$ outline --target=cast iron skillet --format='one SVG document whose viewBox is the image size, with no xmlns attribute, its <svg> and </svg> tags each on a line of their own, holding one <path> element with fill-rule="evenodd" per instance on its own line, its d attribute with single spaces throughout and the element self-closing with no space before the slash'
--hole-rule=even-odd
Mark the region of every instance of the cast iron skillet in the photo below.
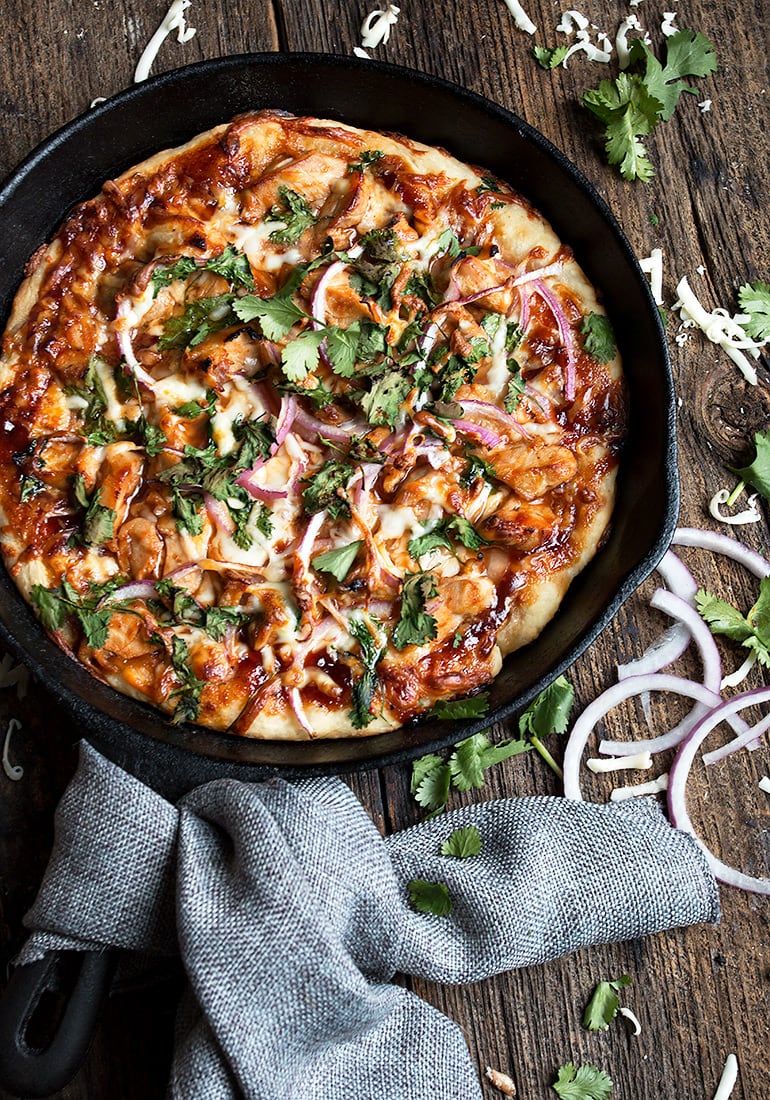
<svg viewBox="0 0 770 1100">
<path fill-rule="evenodd" d="M 0 262 L 0 328 L 4 325 L 27 258 L 51 236 L 71 206 L 98 193 L 104 181 L 163 148 L 175 146 L 247 109 L 277 108 L 405 134 L 491 170 L 529 198 L 572 248 L 591 280 L 601 289 L 623 356 L 630 395 L 630 432 L 620 470 L 617 504 L 608 543 L 574 583 L 556 617 L 533 644 L 508 658 L 490 693 L 490 715 L 472 725 L 429 720 L 373 737 L 281 743 L 241 739 L 191 726 L 174 727 L 155 711 L 99 683 L 50 642 L 5 572 L 0 569 L 0 633 L 7 645 L 23 659 L 102 752 L 172 799 L 203 781 L 225 775 L 256 779 L 275 773 L 291 776 L 331 773 L 396 762 L 453 743 L 522 707 L 579 656 L 611 620 L 622 603 L 653 569 L 671 541 L 678 510 L 673 384 L 659 313 L 628 243 L 608 208 L 574 166 L 539 133 L 508 111 L 474 94 L 436 78 L 377 62 L 324 55 L 257 54 L 218 59 L 171 72 L 127 90 L 72 122 L 39 147 L 0 190 L 0 222 L 3 228 Z M 54 982 L 45 966 L 19 968 L 0 1020 L 0 1054 L 8 1088 L 25 1095 L 45 1095 L 63 1085 L 85 1051 L 108 970 L 104 957 L 88 956 L 59 1033 L 44 1052 L 30 1049 L 23 1032 L 33 1005 Z"/>
</svg>

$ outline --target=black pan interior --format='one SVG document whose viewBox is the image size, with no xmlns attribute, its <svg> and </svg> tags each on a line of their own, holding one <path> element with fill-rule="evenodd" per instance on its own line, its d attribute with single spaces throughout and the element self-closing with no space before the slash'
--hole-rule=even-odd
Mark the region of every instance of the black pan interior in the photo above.
<svg viewBox="0 0 770 1100">
<path fill-rule="evenodd" d="M 678 513 L 673 385 L 660 317 L 627 240 L 603 201 L 569 161 L 539 134 L 516 116 L 470 92 L 431 77 L 379 63 L 325 55 L 264 54 L 222 58 L 175 71 L 124 92 L 70 123 L 36 150 L 0 190 L 0 324 L 4 324 L 26 260 L 53 233 L 71 206 L 99 192 L 102 182 L 158 150 L 175 145 L 243 111 L 270 107 L 331 118 L 370 128 L 400 132 L 492 170 L 529 198 L 546 216 L 603 293 L 625 363 L 631 399 L 630 434 L 621 469 L 617 506 L 608 543 L 573 585 L 558 614 L 534 643 L 508 658 L 491 691 L 491 715 L 471 726 L 431 720 L 376 737 L 291 743 L 242 740 L 193 727 L 173 727 L 150 708 L 122 696 L 94 680 L 47 639 L 5 572 L 0 570 L 0 628 L 6 640 L 78 719 L 104 752 L 135 770 L 177 774 L 179 789 L 218 774 L 314 774 L 373 766 L 426 752 L 466 736 L 521 707 L 583 652 L 666 551 Z"/>
</svg>

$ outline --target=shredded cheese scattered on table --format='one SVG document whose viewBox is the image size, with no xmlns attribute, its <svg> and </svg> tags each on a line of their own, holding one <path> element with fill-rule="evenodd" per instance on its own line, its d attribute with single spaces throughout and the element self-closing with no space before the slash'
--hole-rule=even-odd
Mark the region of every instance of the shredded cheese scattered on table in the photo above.
<svg viewBox="0 0 770 1100">
<path fill-rule="evenodd" d="M 644 796 L 659 793 L 668 790 L 668 772 L 649 782 L 636 785 L 613 789 L 610 796 L 611 801 L 615 802 L 622 801 L 629 798 Z"/>
<path fill-rule="evenodd" d="M 182 44 L 190 40 L 197 32 L 196 28 L 187 25 L 185 14 L 186 9 L 190 7 L 191 0 L 173 0 L 164 18 L 145 48 L 137 65 L 134 75 L 134 83 L 146 80 L 159 51 L 165 40 L 172 31 L 177 30 L 177 41 Z"/>
<path fill-rule="evenodd" d="M 515 25 L 521 30 L 531 35 L 535 34 L 537 27 L 520 4 L 518 0 L 504 0 L 505 3 L 513 17 Z"/>
<path fill-rule="evenodd" d="M 683 276 L 676 289 L 677 299 L 672 308 L 678 311 L 685 327 L 695 326 L 699 328 L 710 341 L 721 346 L 751 385 L 757 385 L 757 372 L 744 353 L 746 350 L 754 359 L 759 358 L 759 348 L 764 347 L 765 343 L 750 340 L 741 325 L 748 321 L 748 316 L 741 314 L 731 315 L 726 309 L 718 307 L 710 312 L 705 309 L 690 287 L 687 278 Z"/>
<path fill-rule="evenodd" d="M 737 1080 L 738 1070 L 738 1063 L 735 1055 L 731 1053 L 727 1055 L 723 1071 L 715 1094 L 713 1100 L 728 1100 L 732 1093 Z"/>
</svg>

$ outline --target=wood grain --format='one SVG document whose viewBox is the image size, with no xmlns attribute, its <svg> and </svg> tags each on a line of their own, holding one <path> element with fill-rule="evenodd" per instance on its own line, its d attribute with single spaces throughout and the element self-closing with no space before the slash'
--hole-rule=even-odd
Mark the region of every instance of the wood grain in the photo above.
<svg viewBox="0 0 770 1100">
<path fill-rule="evenodd" d="M 705 304 L 735 307 L 735 288 L 748 279 L 770 277 L 767 164 L 770 160 L 770 63 L 757 35 L 768 19 L 764 0 L 729 7 L 716 0 L 692 0 L 679 8 L 679 24 L 705 32 L 717 45 L 721 67 L 647 143 L 658 174 L 650 185 L 625 183 L 604 164 L 599 132 L 578 99 L 608 71 L 577 56 L 563 69 L 545 73 L 531 58 L 532 39 L 516 29 L 502 0 L 424 0 L 402 6 L 400 22 L 375 56 L 454 80 L 518 113 L 566 152 L 611 205 L 638 255 L 664 249 L 664 298 L 672 304 L 678 279 L 686 274 Z M 521 1098 L 546 1098 L 558 1067 L 568 1060 L 594 1062 L 612 1074 L 616 1097 L 637 1100 L 700 1100 L 713 1095 L 727 1052 L 737 1053 L 741 1070 L 734 1100 L 770 1096 L 770 966 L 770 902 L 724 889 L 722 923 L 579 952 L 566 959 L 466 987 L 443 988 L 419 981 L 414 990 L 459 1023 L 481 1072 L 488 1063 L 512 1075 Z M 0 177 L 52 131 L 87 108 L 94 98 L 129 86 L 138 57 L 167 8 L 151 0 L 92 0 L 74 6 L 66 0 L 0 0 Z M 73 769 L 78 732 L 37 686 L 20 702 L 11 687 L 0 692 L 0 732 L 14 715 L 24 724 L 10 742 L 10 757 L 26 771 L 18 784 L 0 774 L 0 962 L 7 963 L 23 939 L 22 915 L 31 902 L 51 845 L 52 810 Z M 681 347 L 674 340 L 679 325 L 672 314 L 667 326 L 678 391 L 682 524 L 713 527 L 705 505 L 717 486 L 733 484 L 724 466 L 750 458 L 752 434 L 770 421 L 766 363 L 757 388 L 746 385 L 722 351 L 694 333 Z M 171 1049 L 177 979 L 150 968 L 117 984 L 87 1062 L 59 1100 L 148 1100 L 163 1096 Z M 225 54 L 280 49 L 348 54 L 357 43 L 366 5 L 314 0 L 212 0 L 187 11 L 197 36 L 184 45 L 169 37 L 153 72 Z M 693 773 L 693 813 L 707 840 L 755 873 L 770 874 L 770 803 L 755 785 L 769 769 L 767 748 Z M 652 579 L 622 608 L 609 628 L 572 670 L 578 709 L 614 680 L 616 664 L 638 654 L 665 624 L 662 617 L 646 609 Z M 349 778 L 381 830 L 401 829 L 419 819 L 405 765 Z M 597 980 L 626 973 L 634 979 L 625 997 L 643 1024 L 638 1039 L 617 1022 L 605 1033 L 590 1034 L 581 1025 L 582 1010 Z M 453 796 L 451 804 L 533 793 L 558 793 L 558 782 L 533 753 L 493 768 L 483 791 Z M 682 552 L 703 584 L 746 609 L 756 597 L 756 582 L 738 567 L 699 552 Z M 554 46 L 559 9 L 543 0 L 524 3 L 539 28 L 536 41 Z M 628 705 L 606 725 L 617 737 L 645 725 L 641 708 Z M 611 33 L 625 13 L 605 0 L 595 0 L 587 14 Z M 659 50 L 661 9 L 649 1 L 635 10 Z M 767 549 L 767 526 L 742 529 L 741 538 L 756 549 Z M 654 724 L 676 715 L 675 702 L 655 702 Z M 607 798 L 609 782 L 586 782 L 587 797 Z M 725 661 L 731 669 L 741 658 L 728 648 Z M 701 113 L 698 100 L 712 98 L 712 111 Z M 512 722 L 494 733 L 503 736 L 516 729 Z M 768 679 L 755 669 L 750 684 Z M 500 1095 L 485 1083 L 485 1096 Z"/>
</svg>

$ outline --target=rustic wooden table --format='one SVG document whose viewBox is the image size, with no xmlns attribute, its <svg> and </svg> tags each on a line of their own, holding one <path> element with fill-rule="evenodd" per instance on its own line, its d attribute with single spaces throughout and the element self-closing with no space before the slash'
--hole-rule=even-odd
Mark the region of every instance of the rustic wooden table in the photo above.
<svg viewBox="0 0 770 1100">
<path fill-rule="evenodd" d="M 766 4 L 759 0 L 727 7 L 718 0 L 680 0 L 678 25 L 705 32 L 718 47 L 719 73 L 700 82 L 698 97 L 685 96 L 675 117 L 647 141 L 657 174 L 651 183 L 626 183 L 603 162 L 599 131 L 578 98 L 611 71 L 579 54 L 565 68 L 546 73 L 532 60 L 533 41 L 551 45 L 568 41 L 555 31 L 561 8 L 544 0 L 524 0 L 539 30 L 534 39 L 518 29 L 502 0 L 405 0 L 388 44 L 374 51 L 378 58 L 443 76 L 494 100 L 522 116 L 565 151 L 606 198 L 640 257 L 660 246 L 664 257 L 664 296 L 670 306 L 679 277 L 686 274 L 706 303 L 735 307 L 735 288 L 745 280 L 770 276 L 767 181 L 770 146 Z M 488 1063 L 512 1075 L 521 1098 L 547 1097 L 558 1066 L 569 1060 L 604 1066 L 617 1084 L 613 1095 L 638 1100 L 703 1100 L 713 1095 L 727 1052 L 736 1052 L 741 1067 L 734 1098 L 770 1097 L 770 901 L 722 888 L 722 923 L 579 952 L 566 959 L 467 987 L 445 989 L 415 981 L 416 991 L 461 1024 L 481 1072 Z M 87 108 L 92 100 L 129 86 L 139 55 L 165 13 L 165 0 L 0 0 L 0 177 L 51 132 Z M 75 766 L 77 731 L 37 686 L 20 701 L 13 686 L 0 691 L 0 734 L 12 716 L 21 721 L 8 746 L 9 761 L 25 770 L 19 782 L 0 771 L 0 965 L 8 962 L 23 939 L 22 916 L 32 900 L 50 848 L 53 808 Z M 667 323 L 678 393 L 683 524 L 715 528 L 706 503 L 718 486 L 733 484 L 724 464 L 747 458 L 753 432 L 768 424 L 767 370 L 760 364 L 760 385 L 750 388 L 721 350 L 696 333 L 679 345 L 676 316 Z M 349 54 L 358 42 L 366 4 L 332 0 L 195 0 L 186 14 L 198 33 L 184 45 L 169 37 L 159 54 L 153 72 L 235 52 L 312 50 Z M 175 983 L 162 974 L 146 973 L 114 990 L 87 1061 L 61 1098 L 144 1100 L 162 1096 L 171 1049 Z M 770 802 L 755 786 L 758 776 L 769 771 L 767 749 L 693 775 L 695 813 L 705 835 L 732 859 L 760 874 L 770 874 Z M 616 663 L 639 653 L 664 622 L 646 607 L 652 580 L 622 608 L 614 623 L 571 670 L 579 708 L 614 680 Z M 352 777 L 350 782 L 382 829 L 400 828 L 418 819 L 405 766 Z M 642 1021 L 638 1039 L 617 1021 L 606 1032 L 588 1033 L 580 1017 L 596 981 L 625 973 L 634 981 L 623 997 Z M 494 768 L 478 798 L 558 792 L 557 780 L 533 752 Z M 701 581 L 745 609 L 754 602 L 756 582 L 738 567 L 702 553 L 687 555 Z M 591 0 L 585 14 L 613 37 L 620 20 L 634 11 L 660 50 L 663 4 L 630 0 L 636 7 Z M 759 550 L 767 545 L 765 523 L 740 529 L 740 538 Z M 590 796 L 605 799 L 610 785 L 595 781 Z M 676 705 L 662 702 L 654 720 L 662 723 Z M 641 722 L 641 713 L 629 708 L 621 722 Z M 712 99 L 708 113 L 697 103 Z"/>
</svg>

